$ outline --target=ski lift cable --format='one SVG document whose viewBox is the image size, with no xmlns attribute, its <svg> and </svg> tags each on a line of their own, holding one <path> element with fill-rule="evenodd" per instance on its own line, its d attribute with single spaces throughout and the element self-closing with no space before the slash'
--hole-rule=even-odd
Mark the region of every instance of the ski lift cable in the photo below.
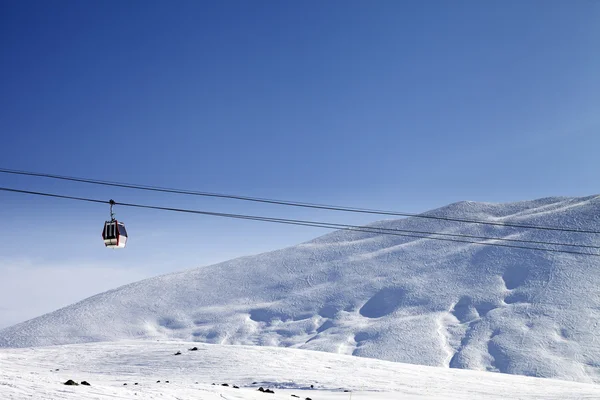
<svg viewBox="0 0 600 400">
<path fill-rule="evenodd" d="M 494 240 L 504 242 L 522 243 L 531 244 L 548 245 L 580 248 L 600 250 L 600 246 L 558 242 L 532 240 L 482 236 L 454 233 L 422 231 L 395 228 L 373 227 L 369 227 L 336 223 L 331 223 L 319 221 L 295 220 L 269 217 L 255 216 L 247 216 L 254 218 L 267 218 L 274 222 L 288 222 L 292 221 L 298 224 L 298 222 L 311 224 L 316 223 L 322 225 L 329 225 L 335 229 L 344 229 L 349 228 L 353 229 L 358 228 L 367 228 L 371 230 L 400 233 L 404 233 L 424 235 L 432 235 L 450 237 L 456 237 L 472 239 L 487 240 Z M 237 217 L 241 217 L 241 215 L 235 215 Z M 233 215 L 235 214 L 224 214 L 227 215 Z M 204 211 L 201 213 L 209 213 Z M 137 205 L 128 205 L 133 206 Z"/>
<path fill-rule="evenodd" d="M 592 256 L 600 256 L 600 254 L 587 252 L 581 252 L 569 250 L 542 248 L 499 243 L 482 242 L 449 238 L 445 238 L 425 236 L 420 232 L 411 231 L 401 232 L 388 231 L 384 229 L 375 227 L 349 225 L 314 221 L 309 221 L 237 214 L 223 213 L 158 206 L 119 202 L 113 203 L 120 206 L 176 212 L 196 214 L 211 216 L 268 222 L 293 225 L 307 226 L 320 228 L 346 230 L 376 234 L 398 236 L 452 242 L 501 247 L 570 254 Z M 12 188 L 0 187 L 0 190 L 9 192 L 73 200 L 87 202 L 105 204 L 110 204 L 110 201 L 49 193 L 16 189 Z M 551 245 L 557 245 L 550 242 L 540 242 L 540 244 Z M 498 238 L 489 240 L 493 241 L 502 241 Z M 436 232 L 431 235 L 439 235 Z"/>
<path fill-rule="evenodd" d="M 134 184 L 68 176 L 0 168 L 1 173 L 40 177 L 53 179 L 123 188 L 167 193 L 229 199 L 279 205 L 336 211 L 358 213 L 419 218 L 453 222 L 487 225 L 492 226 L 542 230 L 562 232 L 592 234 L 600 234 L 600 231 L 584 229 L 564 227 L 531 225 L 505 222 L 497 222 L 458 218 L 403 212 L 381 210 L 301 202 L 254 197 L 239 195 L 206 192 L 183 189 L 168 188 L 158 186 Z"/>
</svg>

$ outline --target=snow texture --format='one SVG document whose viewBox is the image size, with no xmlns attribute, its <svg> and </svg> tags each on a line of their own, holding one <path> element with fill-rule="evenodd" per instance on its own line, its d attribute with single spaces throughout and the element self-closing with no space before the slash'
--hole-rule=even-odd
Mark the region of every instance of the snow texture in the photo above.
<svg viewBox="0 0 600 400">
<path fill-rule="evenodd" d="M 540 400 L 600 399 L 600 388 L 596 385 L 485 372 L 438 368 L 397 363 L 365 358 L 304 350 L 264 347 L 228 346 L 178 342 L 123 341 L 114 343 L 93 343 L 29 349 L 0 349 L 0 398 L 8 400 L 34 399 L 55 400 L 161 399 L 166 400 L 189 399 L 259 400 L 263 399 L 362 400 L 422 399 L 485 400 L 503 399 Z M 91 386 L 64 386 L 69 379 L 79 383 L 87 381 Z M 274 394 L 260 393 L 258 387 L 273 390 Z M 188 351 L 193 346 L 197 346 L 199 351 Z M 179 350 L 182 354 L 174 357 Z"/>
<path fill-rule="evenodd" d="M 288 347 L 351 355 L 405 363 L 496 372 L 587 382 L 600 382 L 600 347 L 596 340 L 600 315 L 600 257 L 534 251 L 349 231 L 337 231 L 311 241 L 277 251 L 237 259 L 207 267 L 152 278 L 111 290 L 54 312 L 0 331 L 0 347 L 24 347 L 135 339 L 185 340 L 205 343 Z M 426 214 L 500 222 L 600 230 L 600 197 L 592 196 L 584 198 L 552 198 L 505 204 L 459 202 Z M 544 241 L 558 241 L 600 246 L 600 235 L 546 231 L 412 218 L 376 222 L 369 226 Z M 570 250 L 599 252 L 591 249 L 560 248 Z"/>
</svg>

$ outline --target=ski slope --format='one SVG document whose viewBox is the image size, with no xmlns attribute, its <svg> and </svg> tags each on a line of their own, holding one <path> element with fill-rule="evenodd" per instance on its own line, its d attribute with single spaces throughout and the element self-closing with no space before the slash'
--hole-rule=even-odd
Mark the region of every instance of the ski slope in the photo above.
<svg viewBox="0 0 600 400">
<path fill-rule="evenodd" d="M 493 373 L 428 367 L 304 350 L 261 347 L 230 346 L 177 342 L 126 341 L 113 343 L 96 343 L 27 349 L 0 349 L 0 398 L 8 400 L 31 398 L 52 400 L 57 399 L 89 400 L 112 399 L 249 399 L 295 399 L 294 395 L 301 399 L 326 400 L 459 399 L 533 399 L 556 400 L 600 398 L 600 387 L 595 385 Z M 91 386 L 66 386 L 62 384 L 69 379 L 88 382 Z M 258 387 L 273 390 L 273 394 L 258 392 Z M 188 351 L 193 346 L 197 346 L 199 351 Z M 229 387 L 219 386 L 226 382 Z"/>
<path fill-rule="evenodd" d="M 600 347 L 597 340 L 600 315 L 600 257 L 545 252 L 349 231 L 337 231 L 311 241 L 277 251 L 236 259 L 215 265 L 147 279 L 100 294 L 54 312 L 0 331 L 0 347 L 25 347 L 136 339 L 182 340 L 218 344 L 289 347 L 422 365 L 498 372 L 585 382 L 600 382 Z M 583 198 L 550 198 L 507 204 L 461 202 L 431 211 L 430 215 L 532 225 L 561 226 L 600 230 L 600 198 L 594 196 Z M 413 218 L 375 222 L 371 226 L 542 241 L 574 242 L 600 247 L 600 235 L 544 231 Z"/>
</svg>

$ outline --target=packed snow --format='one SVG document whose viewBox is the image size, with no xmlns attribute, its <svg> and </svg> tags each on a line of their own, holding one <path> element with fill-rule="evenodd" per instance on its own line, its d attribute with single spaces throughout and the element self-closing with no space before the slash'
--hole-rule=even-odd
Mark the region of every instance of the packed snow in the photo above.
<svg viewBox="0 0 600 400">
<path fill-rule="evenodd" d="M 20 400 L 25 398 L 78 400 L 123 399 L 253 399 L 297 399 L 327 400 L 466 399 L 530 399 L 559 400 L 600 398 L 600 388 L 596 385 L 502 374 L 420 366 L 306 350 L 260 347 L 211 345 L 188 342 L 125 341 L 114 343 L 97 343 L 26 349 L 0 349 L 0 398 L 8 400 Z M 78 386 L 63 385 L 69 380 L 76 382 Z M 259 392 L 260 387 L 275 393 Z M 81 385 L 85 380 L 90 386 Z M 198 351 L 189 351 L 196 346 Z"/>
<path fill-rule="evenodd" d="M 25 347 L 136 339 L 182 340 L 217 344 L 271 346 L 305 349 L 421 365 L 500 372 L 583 382 L 600 382 L 600 347 L 596 339 L 600 320 L 600 257 L 546 252 L 349 231 L 337 231 L 311 241 L 277 251 L 245 257 L 210 266 L 152 278 L 111 290 L 54 312 L 0 331 L 0 347 Z M 551 198 L 507 204 L 463 202 L 432 211 L 428 215 L 500 222 L 600 230 L 600 197 L 593 196 L 584 198 Z M 546 231 L 412 218 L 376 222 L 371 227 L 378 227 L 544 241 L 558 241 L 600 246 L 600 235 Z M 551 247 L 597 254 L 598 250 Z"/>
</svg>

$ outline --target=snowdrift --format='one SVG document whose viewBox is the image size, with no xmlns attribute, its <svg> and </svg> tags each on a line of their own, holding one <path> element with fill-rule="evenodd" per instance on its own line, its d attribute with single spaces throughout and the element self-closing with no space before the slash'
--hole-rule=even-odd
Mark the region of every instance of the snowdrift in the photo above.
<svg viewBox="0 0 600 400">
<path fill-rule="evenodd" d="M 189 399 L 218 400 L 292 400 L 296 399 L 333 400 L 503 400 L 508 399 L 531 400 L 575 400 L 600 398 L 599 385 L 454 369 L 446 369 L 406 364 L 320 352 L 269 347 L 227 346 L 179 342 L 135 341 L 121 341 L 58 346 L 28 349 L 0 349 L 0 398 L 6 399 L 114 400 L 119 399 L 150 399 L 173 400 Z M 88 382 L 91 386 L 64 386 L 65 381 Z M 257 390 L 261 387 L 275 392 L 268 395 Z M 198 346 L 198 352 L 187 351 L 193 346 Z"/>
</svg>

